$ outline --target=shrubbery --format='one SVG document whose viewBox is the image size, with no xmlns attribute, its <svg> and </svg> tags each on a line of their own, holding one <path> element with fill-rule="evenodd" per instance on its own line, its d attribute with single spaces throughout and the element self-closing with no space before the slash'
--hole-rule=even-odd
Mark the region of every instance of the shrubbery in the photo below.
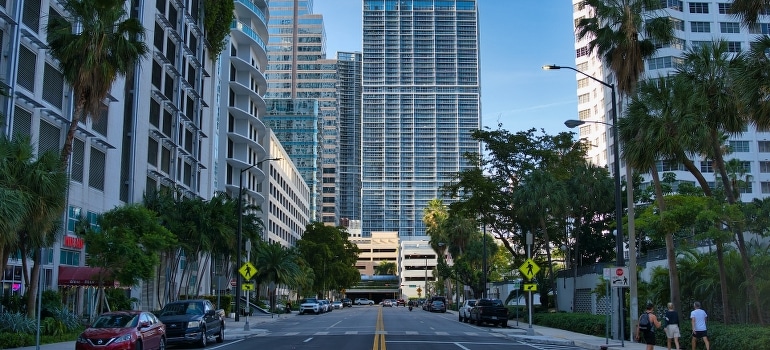
<svg viewBox="0 0 770 350">
<path fill-rule="evenodd" d="M 727 325 L 710 321 L 708 325 L 708 336 L 712 348 L 721 349 L 761 350 L 770 349 L 770 328 L 756 325 L 739 324 Z M 606 333 L 606 319 L 604 315 L 595 315 L 580 313 L 537 313 L 532 316 L 534 324 L 547 327 L 565 330 L 578 333 L 604 337 Z M 681 336 L 680 343 L 680 348 L 689 348 L 691 329 L 689 322 L 681 322 L 680 329 Z M 657 345 L 666 345 L 666 338 L 662 329 L 657 329 L 656 333 Z M 632 334 L 627 326 L 626 334 Z"/>
</svg>

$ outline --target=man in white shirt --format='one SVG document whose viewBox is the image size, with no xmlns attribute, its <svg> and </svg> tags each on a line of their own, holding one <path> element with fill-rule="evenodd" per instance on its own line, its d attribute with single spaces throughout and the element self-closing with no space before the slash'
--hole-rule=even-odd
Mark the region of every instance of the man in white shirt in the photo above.
<svg viewBox="0 0 770 350">
<path fill-rule="evenodd" d="M 702 338 L 706 346 L 706 350 L 710 350 L 710 344 L 707 335 L 707 330 L 706 323 L 707 315 L 705 311 L 701 309 L 701 304 L 697 301 L 693 303 L 694 310 L 690 314 L 692 330 L 692 349 L 695 350 L 696 346 L 697 340 Z"/>
</svg>

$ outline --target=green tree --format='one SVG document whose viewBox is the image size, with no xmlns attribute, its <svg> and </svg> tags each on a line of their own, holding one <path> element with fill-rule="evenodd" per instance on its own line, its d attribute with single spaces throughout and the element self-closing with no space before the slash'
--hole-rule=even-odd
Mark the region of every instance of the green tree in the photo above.
<svg viewBox="0 0 770 350">
<path fill-rule="evenodd" d="M 71 85 L 73 91 L 74 109 L 61 154 L 62 167 L 66 168 L 71 154 L 74 136 L 80 122 L 84 122 L 89 118 L 98 118 L 105 107 L 104 103 L 112 86 L 118 77 L 125 76 L 131 72 L 135 65 L 149 51 L 144 39 L 144 28 L 139 19 L 128 16 L 125 10 L 125 0 L 64 0 L 63 5 L 70 18 L 52 14 L 48 19 L 47 34 L 49 53 L 59 62 L 65 81 Z"/>
<path fill-rule="evenodd" d="M 104 288 L 104 281 L 106 277 L 111 276 L 123 286 L 136 286 L 140 281 L 150 279 L 153 275 L 156 267 L 159 263 L 159 253 L 175 245 L 177 241 L 171 232 L 161 225 L 155 213 L 137 203 L 116 208 L 102 214 L 97 221 L 99 226 L 93 227 L 81 227 L 78 234 L 84 238 L 87 256 L 86 262 L 89 266 L 100 267 L 102 272 L 98 277 L 98 282 L 100 289 Z"/>
<path fill-rule="evenodd" d="M 269 291 L 270 305 L 276 305 L 275 294 L 276 290 L 275 286 L 282 285 L 290 285 L 295 284 L 301 276 L 301 268 L 298 262 L 299 258 L 296 248 L 283 247 L 278 241 L 266 244 L 260 245 L 256 253 L 255 263 L 258 270 L 258 276 L 261 281 L 273 286 Z"/>
<path fill-rule="evenodd" d="M 730 13 L 735 15 L 748 27 L 752 27 L 756 25 L 760 14 L 764 14 L 770 5 L 770 1 L 766 0 L 733 0 L 730 9 Z"/>
<path fill-rule="evenodd" d="M 395 262 L 386 261 L 382 261 L 381 263 L 374 267 L 374 268 L 375 275 L 395 275 L 396 273 L 396 266 Z"/>
<path fill-rule="evenodd" d="M 673 26 L 670 20 L 661 10 L 661 0 L 585 0 L 584 5 L 592 8 L 594 16 L 579 19 L 576 23 L 577 40 L 590 39 L 588 46 L 589 50 L 598 54 L 616 76 L 618 92 L 623 95 L 630 95 L 635 89 L 637 82 L 644 72 L 645 60 L 652 57 L 656 53 L 658 45 L 669 43 L 674 39 L 674 33 Z"/>
<path fill-rule="evenodd" d="M 320 222 L 314 222 L 307 225 L 304 234 L 297 244 L 300 255 L 313 269 L 313 279 L 312 290 L 320 297 L 330 290 L 339 290 L 350 287 L 360 281 L 360 274 L 355 265 L 358 258 L 358 247 L 348 240 L 348 233 L 344 228 L 327 226 Z"/>
<path fill-rule="evenodd" d="M 34 317 L 36 308 L 35 299 L 37 292 L 41 260 L 41 248 L 50 247 L 54 244 L 57 233 L 61 226 L 61 214 L 64 210 L 68 183 L 66 174 L 59 165 L 58 157 L 53 151 L 46 151 L 36 156 L 29 138 L 20 136 L 10 139 L 3 136 L 0 141 L 0 191 L 9 200 L 0 205 L 2 211 L 9 214 L 0 241 L 2 250 L 0 267 L 5 268 L 9 255 L 20 251 L 23 257 L 32 257 L 33 267 L 28 270 L 27 259 L 21 259 L 25 283 L 29 287 L 27 295 L 27 316 Z"/>
</svg>

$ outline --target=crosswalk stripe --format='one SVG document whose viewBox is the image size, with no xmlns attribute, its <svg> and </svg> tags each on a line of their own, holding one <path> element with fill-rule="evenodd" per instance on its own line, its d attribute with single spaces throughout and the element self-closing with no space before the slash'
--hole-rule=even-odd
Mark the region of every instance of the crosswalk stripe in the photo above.
<svg viewBox="0 0 770 350">
<path fill-rule="evenodd" d="M 354 335 L 358 334 L 358 331 L 346 331 L 345 334 L 348 335 Z"/>
<path fill-rule="evenodd" d="M 417 335 L 420 333 L 416 331 L 406 331 L 405 334 L 408 335 Z"/>
<path fill-rule="evenodd" d="M 327 335 L 330 333 L 328 332 L 315 332 L 314 335 Z"/>
<path fill-rule="evenodd" d="M 435 332 L 436 335 L 442 335 L 447 336 L 450 334 L 447 332 Z"/>
<path fill-rule="evenodd" d="M 299 332 L 289 332 L 285 333 L 285 335 L 290 336 L 299 334 Z"/>
</svg>

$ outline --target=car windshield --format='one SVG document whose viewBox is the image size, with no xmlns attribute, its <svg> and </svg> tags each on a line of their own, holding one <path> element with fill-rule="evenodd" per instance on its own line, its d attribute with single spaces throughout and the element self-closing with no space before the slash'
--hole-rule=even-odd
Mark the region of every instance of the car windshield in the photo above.
<svg viewBox="0 0 770 350">
<path fill-rule="evenodd" d="M 198 303 L 174 303 L 172 304 L 167 304 L 162 311 L 161 316 L 166 316 L 183 315 L 187 314 L 192 315 L 203 315 L 203 311 Z"/>
<path fill-rule="evenodd" d="M 439 301 L 434 301 L 432 304 L 435 306 L 443 306 L 444 304 L 443 302 Z"/>
<path fill-rule="evenodd" d="M 318 303 L 318 300 L 314 298 L 306 298 L 301 300 L 301 303 Z"/>
<path fill-rule="evenodd" d="M 93 324 L 92 324 L 91 328 L 126 328 L 137 327 L 138 315 L 124 314 L 108 314 L 99 316 Z"/>
<path fill-rule="evenodd" d="M 475 300 L 469 300 L 468 302 L 468 306 L 472 307 L 475 306 L 476 302 Z"/>
</svg>

